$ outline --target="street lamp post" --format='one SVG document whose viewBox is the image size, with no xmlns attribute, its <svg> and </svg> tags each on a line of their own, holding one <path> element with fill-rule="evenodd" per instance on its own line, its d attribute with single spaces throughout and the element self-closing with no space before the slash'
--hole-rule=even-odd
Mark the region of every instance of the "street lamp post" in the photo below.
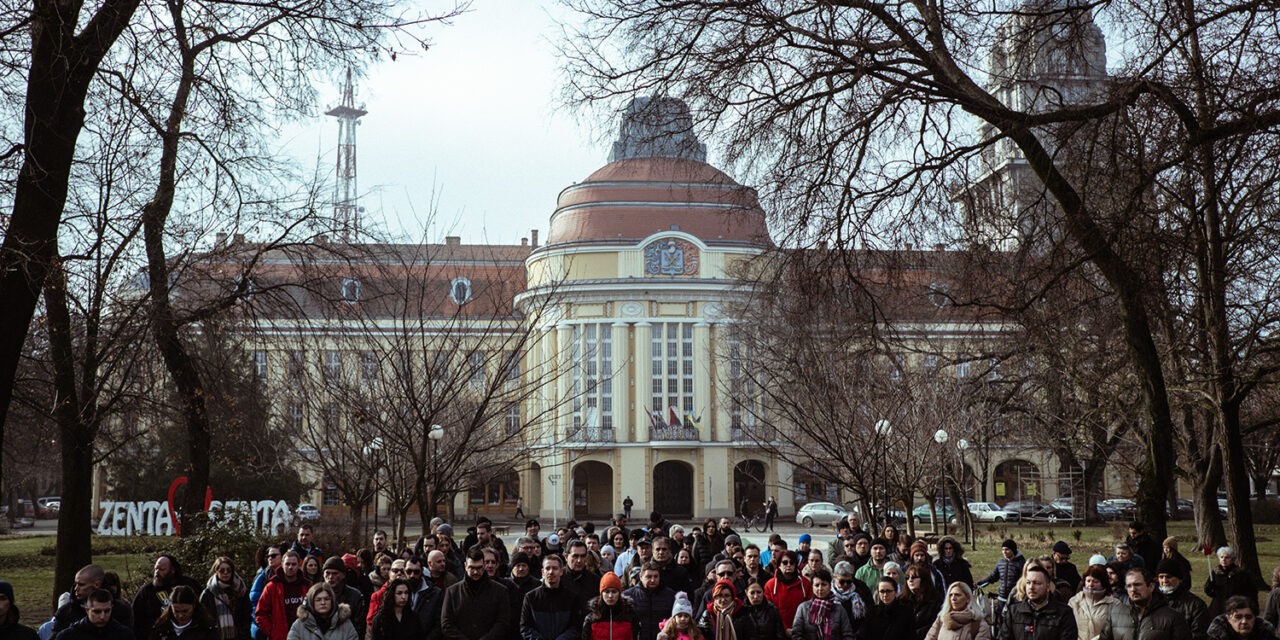
<svg viewBox="0 0 1280 640">
<path fill-rule="evenodd" d="M 444 437 L 445 433 L 444 427 L 438 424 L 434 424 L 429 428 L 428 435 L 431 467 L 434 471 L 433 476 L 438 473 L 437 458 L 439 442 Z M 434 517 L 435 515 L 436 498 L 434 490 L 435 488 L 435 478 L 434 476 L 428 488 L 428 503 L 427 508 L 429 516 Z"/>
<path fill-rule="evenodd" d="M 888 437 L 892 430 L 892 424 L 886 419 L 882 419 L 877 421 L 874 428 L 881 440 L 883 452 L 881 459 L 881 463 L 883 490 L 881 508 L 883 516 L 880 525 L 881 531 L 890 522 L 889 513 L 888 468 Z"/>
<path fill-rule="evenodd" d="M 968 510 L 967 504 L 968 494 L 965 490 L 965 485 L 970 479 L 970 475 L 966 473 L 964 464 L 966 452 L 970 445 L 969 440 L 961 438 L 957 443 L 958 448 L 960 452 L 960 470 L 963 480 L 960 484 L 961 486 L 961 492 L 965 494 L 965 531 L 971 545 L 971 548 L 976 549 L 976 534 L 974 530 L 972 517 Z"/>
<path fill-rule="evenodd" d="M 376 460 L 383 463 L 379 467 L 386 467 L 382 457 L 383 445 L 383 439 L 379 436 L 375 436 L 363 449 L 365 457 L 372 457 Z M 374 530 L 378 529 L 379 523 L 378 524 L 379 512 L 378 506 L 379 488 L 379 483 L 375 481 L 374 486 L 374 494 L 372 498 L 372 505 L 374 513 Z M 365 520 L 366 537 L 368 533 L 368 527 L 367 516 Z M 374 477 L 377 478 L 379 474 L 373 473 Z"/>
<path fill-rule="evenodd" d="M 945 447 L 950 435 L 944 429 L 940 429 L 934 433 L 935 442 L 943 447 L 942 465 L 941 470 L 943 501 L 943 513 L 944 535 L 949 535 L 949 520 L 945 511 L 945 507 L 948 501 L 948 496 L 946 480 L 947 459 Z"/>
</svg>

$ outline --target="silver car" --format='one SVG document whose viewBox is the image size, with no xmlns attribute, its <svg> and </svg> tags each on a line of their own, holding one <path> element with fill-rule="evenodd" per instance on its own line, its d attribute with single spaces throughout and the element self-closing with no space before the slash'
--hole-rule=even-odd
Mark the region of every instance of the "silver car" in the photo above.
<svg viewBox="0 0 1280 640">
<path fill-rule="evenodd" d="M 989 522 L 1000 523 L 1008 521 L 1018 521 L 1020 517 L 1019 513 L 1005 510 L 995 503 L 985 502 L 972 502 L 967 505 L 971 515 L 976 522 Z"/>
<path fill-rule="evenodd" d="M 847 516 L 850 511 L 844 507 L 831 502 L 810 502 L 800 507 L 796 514 L 796 522 L 807 527 L 812 527 L 816 524 L 825 525 Z"/>
</svg>

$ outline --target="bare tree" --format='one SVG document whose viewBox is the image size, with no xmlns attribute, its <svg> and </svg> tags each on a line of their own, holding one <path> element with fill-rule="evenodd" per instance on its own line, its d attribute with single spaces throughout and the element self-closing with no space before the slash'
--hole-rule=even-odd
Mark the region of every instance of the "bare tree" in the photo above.
<svg viewBox="0 0 1280 640">
<path fill-rule="evenodd" d="M 832 238 L 845 248 L 927 234 L 956 239 L 960 216 L 942 216 L 957 180 L 975 184 L 998 157 L 1025 168 L 1015 176 L 1048 206 L 1005 208 L 1021 218 L 1003 220 L 1005 229 L 1039 228 L 1026 249 L 1031 259 L 1048 257 L 1063 267 L 1086 265 L 1110 291 L 1144 410 L 1139 434 L 1145 449 L 1138 490 L 1139 515 L 1157 536 L 1165 533 L 1165 504 L 1173 479 L 1173 412 L 1160 342 L 1159 292 L 1191 300 L 1204 379 L 1212 401 L 1215 440 L 1222 448 L 1233 512 L 1232 536 L 1247 568 L 1257 571 L 1237 409 L 1258 376 L 1237 366 L 1237 354 L 1274 347 L 1259 326 L 1273 327 L 1273 287 L 1257 280 L 1276 269 L 1262 257 L 1275 235 L 1265 222 L 1275 182 L 1258 159 L 1273 156 L 1275 123 L 1280 122 L 1274 78 L 1277 51 L 1260 43 L 1276 9 L 1260 1 L 1229 6 L 1126 2 L 1100 4 L 1043 2 L 943 5 L 922 2 L 804 2 L 783 6 L 692 1 L 678 4 L 581 0 L 586 26 L 565 41 L 574 101 L 599 102 L 653 92 L 685 98 L 706 128 L 716 132 L 728 159 L 767 191 L 776 212 L 806 238 Z M 1113 74 L 1106 78 L 1096 12 L 1126 38 Z M 1166 289 L 1160 268 L 1174 261 L 1187 266 L 1186 288 Z"/>
</svg>

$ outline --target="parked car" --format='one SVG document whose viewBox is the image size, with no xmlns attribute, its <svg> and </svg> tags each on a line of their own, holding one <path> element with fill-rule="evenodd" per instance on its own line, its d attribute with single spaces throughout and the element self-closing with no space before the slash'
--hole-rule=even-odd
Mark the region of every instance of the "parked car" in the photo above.
<svg viewBox="0 0 1280 640">
<path fill-rule="evenodd" d="M 1073 509 L 1069 507 L 1064 508 L 1050 504 L 1028 517 L 1023 518 L 1023 521 L 1056 523 L 1059 522 L 1073 522 L 1077 519 L 1074 514 Z"/>
<path fill-rule="evenodd" d="M 39 517 L 46 518 L 56 518 L 60 510 L 60 496 L 47 496 L 36 499 L 36 506 Z"/>
<path fill-rule="evenodd" d="M 1135 500 L 1118 498 L 1114 499 L 1103 500 L 1098 502 L 1099 515 L 1109 520 L 1133 520 L 1136 516 L 1137 509 Z M 1114 517 L 1109 517 L 1103 514 L 1104 505 L 1108 509 L 1114 511 Z"/>
<path fill-rule="evenodd" d="M 975 522 L 987 522 L 1002 523 L 1008 521 L 1016 521 L 1020 519 L 1020 514 L 1003 509 L 994 503 L 988 502 L 972 502 L 967 505 L 971 516 Z"/>
<path fill-rule="evenodd" d="M 938 522 L 947 521 L 954 521 L 955 515 L 955 510 L 949 500 L 939 499 L 935 503 Z M 914 508 L 911 515 L 914 524 L 920 525 L 926 522 L 933 523 L 934 512 L 930 510 L 929 504 L 925 503 Z"/>
<path fill-rule="evenodd" d="M 1003 507 L 1004 510 L 1014 512 L 1019 514 L 1020 518 L 1026 518 L 1032 516 L 1047 506 L 1047 504 L 1037 500 L 1030 499 L 1026 500 L 1013 501 L 1006 503 Z"/>
<path fill-rule="evenodd" d="M 816 525 L 828 525 L 835 521 L 848 515 L 849 510 L 842 506 L 831 502 L 811 502 L 805 504 L 798 509 L 796 515 L 796 522 L 807 527 L 812 527 Z"/>
<path fill-rule="evenodd" d="M 1194 519 L 1194 503 L 1188 499 L 1176 499 L 1177 506 L 1176 510 L 1166 506 L 1166 514 L 1169 518 L 1179 520 Z"/>
<path fill-rule="evenodd" d="M 314 522 L 320 520 L 321 514 L 316 505 L 312 503 L 301 503 L 295 511 L 295 520 L 300 523 L 303 522 Z"/>
</svg>

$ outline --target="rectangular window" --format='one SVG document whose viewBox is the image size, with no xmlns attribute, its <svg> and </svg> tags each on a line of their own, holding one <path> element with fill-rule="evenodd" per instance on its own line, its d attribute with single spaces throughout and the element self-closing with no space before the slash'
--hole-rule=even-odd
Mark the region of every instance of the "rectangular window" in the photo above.
<svg viewBox="0 0 1280 640">
<path fill-rule="evenodd" d="M 923 361 L 925 371 L 929 373 L 933 373 L 937 371 L 939 364 L 939 359 L 937 355 L 931 354 L 926 354 Z"/>
<path fill-rule="evenodd" d="M 340 351 L 330 350 L 323 353 L 323 373 L 324 381 L 328 383 L 335 383 L 339 381 L 342 369 L 342 355 Z"/>
<path fill-rule="evenodd" d="M 374 384 L 377 380 L 379 373 L 379 364 L 377 354 L 371 351 L 365 351 L 360 353 L 360 358 L 362 381 L 367 384 Z"/>
<path fill-rule="evenodd" d="M 971 362 L 959 362 L 956 367 L 956 377 L 960 379 L 967 379 L 971 377 Z"/>
<path fill-rule="evenodd" d="M 286 413 L 286 419 L 288 427 L 295 432 L 301 431 L 303 424 L 304 412 L 301 404 L 295 403 L 291 403 L 287 406 Z"/>
<path fill-rule="evenodd" d="M 574 403 L 574 431 L 586 427 L 588 439 L 597 440 L 605 437 L 614 426 L 613 388 L 611 379 L 614 374 L 612 356 L 612 324 L 600 324 L 576 325 L 573 330 L 571 353 L 573 364 L 572 377 L 575 396 Z"/>
<path fill-rule="evenodd" d="M 299 350 L 289 350 L 287 353 L 287 376 L 290 381 L 299 381 L 303 378 L 304 372 L 303 352 Z"/>
<path fill-rule="evenodd" d="M 514 435 L 520 431 L 521 427 L 521 408 L 519 402 L 513 402 L 506 407 L 504 421 L 507 435 Z"/>
<path fill-rule="evenodd" d="M 262 350 L 253 351 L 253 356 L 254 374 L 257 380 L 263 381 L 268 379 L 268 355 L 266 351 Z"/>
<path fill-rule="evenodd" d="M 743 343 L 740 332 L 732 329 L 728 338 L 729 372 L 729 413 L 732 439 L 736 441 L 746 436 L 754 437 L 753 431 L 760 409 L 760 405 L 755 382 L 749 374 L 749 365 L 748 346 Z"/>
<path fill-rule="evenodd" d="M 697 415 L 694 396 L 693 327 L 692 323 L 655 323 L 653 327 L 651 351 L 652 357 L 650 409 L 655 417 L 655 422 L 659 422 L 668 427 L 683 427 L 690 413 Z"/>
<path fill-rule="evenodd" d="M 468 365 L 470 374 L 469 379 L 471 385 L 476 391 L 481 391 L 487 386 L 487 379 L 485 373 L 485 356 L 484 352 L 475 351 L 468 355 Z"/>
<path fill-rule="evenodd" d="M 327 403 L 322 406 L 321 413 L 322 425 L 327 433 L 331 433 L 339 427 L 340 414 L 338 405 L 335 403 Z"/>
<path fill-rule="evenodd" d="M 324 478 L 322 494 L 322 506 L 339 506 L 341 503 L 341 494 L 336 484 L 327 477 Z"/>
</svg>

